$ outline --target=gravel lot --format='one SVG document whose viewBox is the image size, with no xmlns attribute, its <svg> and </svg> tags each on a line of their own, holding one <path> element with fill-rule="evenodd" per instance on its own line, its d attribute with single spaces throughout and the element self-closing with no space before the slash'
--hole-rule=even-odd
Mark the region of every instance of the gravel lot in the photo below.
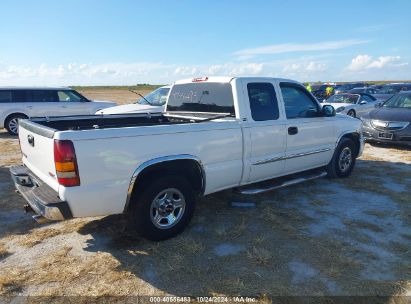
<svg viewBox="0 0 411 304">
<path fill-rule="evenodd" d="M 338 180 L 321 179 L 256 196 L 242 197 L 227 191 L 206 197 L 200 201 L 193 220 L 188 229 L 179 237 L 160 243 L 146 241 L 125 230 L 122 216 L 74 220 L 41 226 L 22 212 L 23 200 L 15 194 L 8 172 L 8 166 L 20 163 L 18 140 L 7 135 L 4 130 L 0 130 L 0 295 L 34 295 L 41 296 L 76 295 L 102 296 L 109 295 L 248 295 L 260 296 L 297 295 L 378 295 L 393 296 L 411 294 L 411 150 L 367 145 L 363 155 L 350 178 Z M 257 207 L 245 209 L 231 207 L 229 202 L 241 200 L 255 202 Z M 406 303 L 407 298 L 393 298 L 394 303 Z"/>
</svg>

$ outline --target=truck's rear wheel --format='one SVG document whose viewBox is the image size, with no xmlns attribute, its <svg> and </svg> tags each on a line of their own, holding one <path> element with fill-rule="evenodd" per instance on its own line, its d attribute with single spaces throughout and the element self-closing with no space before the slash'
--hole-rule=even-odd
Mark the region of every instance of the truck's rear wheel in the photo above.
<svg viewBox="0 0 411 304">
<path fill-rule="evenodd" d="M 14 135 L 14 136 L 18 135 L 18 120 L 27 118 L 28 117 L 22 114 L 13 114 L 6 119 L 5 123 L 5 127 L 10 135 Z"/>
<path fill-rule="evenodd" d="M 342 138 L 336 149 L 332 159 L 326 168 L 328 176 L 332 178 L 341 177 L 346 177 L 350 175 L 352 171 L 355 164 L 356 157 L 355 153 L 356 149 L 355 144 L 351 139 L 347 138 Z"/>
<path fill-rule="evenodd" d="M 193 214 L 195 206 L 195 196 L 192 187 L 185 178 L 174 175 L 168 175 L 146 184 L 147 186 L 144 190 L 139 192 L 133 199 L 130 211 L 129 223 L 139 234 L 148 239 L 157 241 L 171 238 L 182 232 L 189 222 Z"/>
</svg>

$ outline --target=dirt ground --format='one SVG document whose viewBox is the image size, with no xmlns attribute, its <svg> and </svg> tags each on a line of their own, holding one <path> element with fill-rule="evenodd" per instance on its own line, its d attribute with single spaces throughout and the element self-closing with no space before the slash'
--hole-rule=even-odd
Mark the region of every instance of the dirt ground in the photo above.
<svg viewBox="0 0 411 304">
<path fill-rule="evenodd" d="M 90 88 L 84 89 L 81 88 L 77 90 L 86 97 L 93 100 L 105 100 L 117 102 L 119 104 L 126 104 L 134 102 L 141 97 L 126 89 L 109 89 L 111 88 L 104 89 L 94 88 L 88 89 Z M 143 95 L 149 94 L 151 90 L 143 89 L 134 90 L 134 91 Z"/>
<path fill-rule="evenodd" d="M 9 165 L 21 163 L 18 140 L 7 135 L 4 129 L 0 132 L 0 295 L 13 296 L 20 295 L 43 296 L 80 295 L 84 296 L 169 295 L 185 296 L 190 295 L 245 295 L 267 297 L 290 295 L 332 296 L 373 295 L 391 296 L 389 303 L 408 303 L 408 299 L 397 295 L 411 295 L 411 150 L 367 144 L 363 157 L 359 159 L 352 175 L 346 179 L 321 179 L 255 196 L 239 196 L 228 190 L 199 200 L 194 218 L 187 230 L 179 237 L 160 243 L 149 242 L 124 229 L 124 222 L 121 216 L 73 220 L 40 226 L 21 210 L 24 200 L 15 194 L 8 170 Z M 87 92 L 86 96 L 126 101 L 135 99 L 133 95 L 95 92 Z M 229 204 L 234 201 L 255 202 L 256 208 L 234 208 Z"/>
</svg>

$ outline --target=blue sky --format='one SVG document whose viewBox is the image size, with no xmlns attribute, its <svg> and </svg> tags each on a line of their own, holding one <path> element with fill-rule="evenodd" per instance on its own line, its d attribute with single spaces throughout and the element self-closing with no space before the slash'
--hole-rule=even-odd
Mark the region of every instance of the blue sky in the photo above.
<svg viewBox="0 0 411 304">
<path fill-rule="evenodd" d="M 228 75 L 271 76 L 292 78 L 302 81 L 395 80 L 411 79 L 411 0 L 369 1 L 289 1 L 260 0 L 248 1 L 209 0 L 205 1 L 173 0 L 130 1 L 88 0 L 55 1 L 47 0 L 2 0 L 1 4 L 0 33 L 0 85 L 114 85 L 144 83 L 167 83 L 178 79 L 197 76 Z"/>
</svg>

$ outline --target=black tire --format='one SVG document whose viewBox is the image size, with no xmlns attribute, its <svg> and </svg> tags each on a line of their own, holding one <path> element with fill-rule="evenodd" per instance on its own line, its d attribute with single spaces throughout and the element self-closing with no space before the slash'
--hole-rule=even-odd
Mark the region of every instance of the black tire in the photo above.
<svg viewBox="0 0 411 304">
<path fill-rule="evenodd" d="M 349 110 L 347 114 L 347 115 L 352 117 L 355 118 L 356 118 L 356 114 L 355 110 Z"/>
<path fill-rule="evenodd" d="M 15 136 L 19 135 L 18 134 L 18 129 L 15 128 L 15 124 L 16 120 L 21 119 L 25 119 L 28 117 L 22 114 L 13 114 L 8 117 L 5 122 L 5 127 L 9 134 Z"/>
<path fill-rule="evenodd" d="M 129 223 L 129 227 L 137 231 L 142 236 L 150 240 L 157 241 L 165 240 L 173 237 L 181 233 L 188 224 L 193 215 L 196 201 L 194 192 L 189 182 L 183 177 L 176 175 L 168 175 L 154 180 L 150 183 L 145 183 L 146 187 L 134 195 L 130 208 L 128 217 Z M 185 209 L 177 208 L 171 212 L 167 208 L 169 205 L 163 209 L 159 208 L 152 208 L 155 198 L 163 192 L 171 189 L 176 190 L 176 197 L 182 195 L 185 202 Z M 167 224 L 165 219 L 163 223 L 155 221 L 154 214 L 158 214 L 161 219 L 162 214 L 160 214 L 161 210 L 166 213 L 169 212 L 174 215 L 178 214 L 175 224 L 169 227 L 158 228 L 158 225 Z M 178 211 L 182 212 L 181 215 Z"/>
<path fill-rule="evenodd" d="M 327 176 L 331 178 L 341 178 L 348 177 L 351 173 L 354 167 L 356 159 L 356 145 L 351 139 L 347 138 L 342 138 L 337 147 L 334 153 L 333 157 L 328 165 L 326 166 Z M 350 159 L 346 158 L 348 156 L 348 152 Z"/>
</svg>

